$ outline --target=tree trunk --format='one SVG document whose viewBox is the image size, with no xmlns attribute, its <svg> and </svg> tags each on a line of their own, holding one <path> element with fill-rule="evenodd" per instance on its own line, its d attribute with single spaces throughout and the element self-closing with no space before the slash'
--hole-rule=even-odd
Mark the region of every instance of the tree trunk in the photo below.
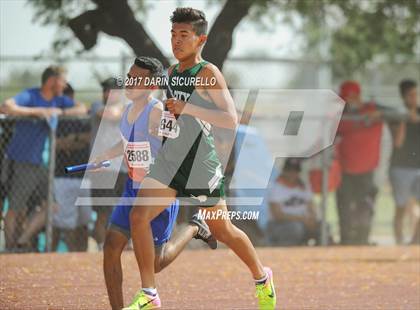
<svg viewBox="0 0 420 310">
<path fill-rule="evenodd" d="M 97 9 L 88 11 L 70 20 L 69 25 L 75 35 L 81 42 L 87 51 L 96 45 L 99 32 L 101 31 L 111 36 L 115 36 L 123 39 L 133 50 L 137 56 L 145 55 L 159 59 L 165 67 L 169 67 L 169 62 L 147 33 L 141 23 L 137 21 L 131 9 L 126 0 L 93 0 L 97 5 Z"/>
<path fill-rule="evenodd" d="M 131 47 L 136 55 L 145 55 L 159 59 L 165 67 L 169 67 L 169 61 L 163 54 L 147 33 L 141 23 L 136 20 L 132 10 L 126 0 L 91 0 L 98 5 L 95 10 L 87 11 L 76 17 L 70 20 L 68 24 L 77 38 L 81 41 L 84 49 L 88 50 L 92 48 L 96 45 L 99 32 L 103 32 L 109 35 L 121 38 Z M 224 63 L 232 46 L 233 40 L 233 32 L 240 22 L 248 13 L 253 1 L 251 0 L 227 0 L 224 6 L 215 21 L 209 33 L 208 40 L 203 51 L 203 57 L 222 69 Z"/>
<path fill-rule="evenodd" d="M 215 21 L 209 33 L 207 42 L 203 50 L 203 57 L 217 66 L 221 70 L 231 48 L 233 41 L 233 32 L 240 22 L 248 13 L 252 5 L 253 1 L 249 0 L 228 0 Z"/>
</svg>

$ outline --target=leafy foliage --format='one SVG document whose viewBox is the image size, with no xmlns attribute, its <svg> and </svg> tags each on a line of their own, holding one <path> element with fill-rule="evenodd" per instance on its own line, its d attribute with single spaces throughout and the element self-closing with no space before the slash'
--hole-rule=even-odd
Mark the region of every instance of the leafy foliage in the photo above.
<svg viewBox="0 0 420 310">
<path fill-rule="evenodd" d="M 420 53 L 420 0 L 238 0 L 251 2 L 252 6 L 247 17 L 253 24 L 267 30 L 273 30 L 279 22 L 289 23 L 306 42 L 303 53 L 315 59 L 328 58 L 333 64 L 335 76 L 347 76 L 364 67 L 370 62 L 376 59 L 418 61 Z M 44 25 L 49 24 L 55 24 L 61 29 L 66 28 L 69 20 L 85 11 L 95 9 L 96 5 L 104 0 L 77 1 L 55 0 L 28 0 L 29 4 L 35 8 L 34 19 Z M 129 3 L 139 22 L 143 21 L 149 9 L 154 6 L 151 2 L 140 0 L 130 0 Z M 72 41 L 67 36 L 66 39 L 60 38 L 53 44 L 57 51 L 64 48 Z M 209 5 L 217 5 L 222 7 L 224 1 L 209 1 Z"/>
</svg>

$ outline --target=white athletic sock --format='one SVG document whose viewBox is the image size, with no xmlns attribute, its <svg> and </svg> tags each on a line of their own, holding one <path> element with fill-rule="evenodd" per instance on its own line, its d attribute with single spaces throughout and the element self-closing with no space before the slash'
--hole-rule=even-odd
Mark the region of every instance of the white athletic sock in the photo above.
<svg viewBox="0 0 420 310">
<path fill-rule="evenodd" d="M 142 288 L 142 289 L 146 294 L 150 296 L 154 296 L 157 295 L 157 289 L 155 288 Z"/>
<path fill-rule="evenodd" d="M 255 283 L 256 285 L 260 284 L 264 284 L 268 278 L 268 273 L 266 273 L 264 277 L 260 279 L 256 280 L 255 279 Z"/>
</svg>

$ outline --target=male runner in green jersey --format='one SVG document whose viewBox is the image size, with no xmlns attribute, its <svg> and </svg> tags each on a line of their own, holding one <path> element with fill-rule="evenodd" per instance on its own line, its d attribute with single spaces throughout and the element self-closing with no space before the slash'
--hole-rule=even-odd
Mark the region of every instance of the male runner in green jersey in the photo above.
<svg viewBox="0 0 420 310">
<path fill-rule="evenodd" d="M 224 181 L 221 164 L 215 150 L 213 137 L 211 133 L 211 125 L 235 130 L 237 123 L 237 117 L 234 103 L 222 74 L 217 67 L 201 59 L 201 50 L 206 41 L 207 22 L 203 12 L 190 8 L 176 8 L 171 18 L 172 25 L 171 36 L 172 49 L 178 64 L 169 68 L 168 90 L 175 98 L 168 99 L 165 104 L 168 111 L 163 113 L 161 121 L 161 133 L 166 139 L 139 191 L 137 200 L 130 213 L 131 233 L 133 245 L 141 276 L 142 288 L 127 309 L 152 309 L 159 305 L 154 275 L 154 254 L 153 241 L 150 222 L 177 197 L 181 199 L 190 197 L 197 201 L 197 206 L 206 207 L 206 212 L 227 211 L 224 193 Z M 233 225 L 226 216 L 206 221 L 213 236 L 233 250 L 248 267 L 256 283 L 257 295 L 261 309 L 274 309 L 276 301 L 271 268 L 263 267 L 252 244 L 246 234 Z"/>
</svg>

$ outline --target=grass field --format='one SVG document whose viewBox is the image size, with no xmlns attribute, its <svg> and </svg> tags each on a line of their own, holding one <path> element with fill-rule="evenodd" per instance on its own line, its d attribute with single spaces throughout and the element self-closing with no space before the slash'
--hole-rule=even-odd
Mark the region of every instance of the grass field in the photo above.
<svg viewBox="0 0 420 310">
<path fill-rule="evenodd" d="M 390 190 L 384 187 L 378 195 L 375 207 L 375 214 L 373 224 L 372 223 L 371 241 L 375 242 L 379 244 L 384 244 L 388 245 L 393 243 L 393 229 L 392 224 L 395 206 Z M 336 240 L 339 240 L 339 233 L 338 218 L 335 200 L 335 194 L 330 194 L 328 198 L 327 216 L 327 220 L 330 224 Z M 315 199 L 319 205 L 320 196 Z"/>
<path fill-rule="evenodd" d="M 394 242 L 392 228 L 392 221 L 394 210 L 394 205 L 391 193 L 387 190 L 383 190 L 378 196 L 376 205 L 374 221 L 372 226 L 371 241 L 381 245 L 392 245 Z M 339 227 L 334 194 L 330 194 L 328 200 L 327 215 L 327 219 L 330 225 L 336 241 L 339 241 Z M 0 231 L 0 252 L 4 247 L 4 238 L 3 231 Z M 316 199 L 318 206 L 319 204 L 320 198 L 319 195 Z M 43 249 L 43 245 L 39 248 Z"/>
</svg>

